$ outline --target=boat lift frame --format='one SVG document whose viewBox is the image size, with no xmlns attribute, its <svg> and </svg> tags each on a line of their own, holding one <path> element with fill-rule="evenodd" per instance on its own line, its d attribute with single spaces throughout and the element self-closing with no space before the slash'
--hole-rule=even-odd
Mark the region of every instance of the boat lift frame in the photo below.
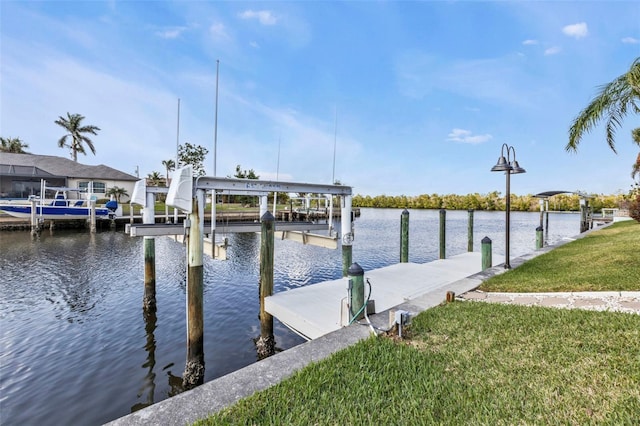
<svg viewBox="0 0 640 426">
<path fill-rule="evenodd" d="M 204 322 L 203 308 L 204 290 L 204 208 L 207 190 L 212 192 L 211 226 L 210 239 L 213 248 L 211 254 L 215 256 L 216 206 L 217 194 L 248 193 L 261 196 L 260 206 L 262 235 L 271 233 L 271 244 L 265 239 L 261 247 L 261 331 L 261 339 L 266 332 L 272 340 L 272 319 L 264 310 L 264 295 L 273 291 L 273 227 L 274 217 L 267 209 L 266 199 L 268 192 L 307 192 L 337 195 L 341 197 L 342 261 L 343 276 L 346 276 L 352 260 L 352 244 L 353 240 L 351 207 L 352 199 L 352 188 L 348 186 L 253 180 L 232 178 L 200 177 L 194 179 L 191 165 L 177 170 L 167 193 L 166 205 L 184 211 L 188 216 L 184 223 L 184 236 L 187 242 L 186 246 L 187 268 L 186 273 L 187 359 L 183 376 L 183 384 L 202 383 L 204 376 L 203 326 Z M 154 237 L 145 235 L 144 253 L 145 257 L 145 302 L 149 300 L 149 306 L 155 306 L 155 252 Z M 144 205 L 143 222 L 149 225 L 155 223 L 154 210 L 156 191 L 147 191 L 146 186 L 143 182 L 135 186 L 132 196 L 132 202 Z"/>
</svg>

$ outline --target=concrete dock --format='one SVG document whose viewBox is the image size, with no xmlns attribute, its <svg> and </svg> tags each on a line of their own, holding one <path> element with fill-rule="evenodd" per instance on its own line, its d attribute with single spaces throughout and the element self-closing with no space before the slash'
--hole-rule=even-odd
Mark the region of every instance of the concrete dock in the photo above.
<svg viewBox="0 0 640 426">
<path fill-rule="evenodd" d="M 375 303 L 375 312 L 381 312 L 457 281 L 481 271 L 481 252 L 468 252 L 445 259 L 441 259 L 424 264 L 408 263 L 400 263 L 365 272 L 365 278 L 371 282 L 371 298 Z M 274 294 L 265 299 L 265 310 L 284 324 L 307 339 L 312 340 L 339 329 L 343 326 L 344 310 L 342 300 L 347 297 L 347 278 L 323 282 Z M 368 286 L 365 284 L 365 298 L 368 293 Z"/>
</svg>

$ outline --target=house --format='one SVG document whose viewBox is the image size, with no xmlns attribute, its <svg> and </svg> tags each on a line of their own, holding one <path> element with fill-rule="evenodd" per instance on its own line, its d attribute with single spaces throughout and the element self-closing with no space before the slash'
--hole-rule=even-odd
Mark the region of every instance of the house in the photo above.
<svg viewBox="0 0 640 426">
<path fill-rule="evenodd" d="M 45 155 L 23 154 L 0 152 L 0 198 L 27 198 L 31 195 L 40 195 L 41 179 L 45 179 L 47 187 L 62 187 L 85 190 L 90 186 L 90 181 L 93 188 L 93 193 L 99 198 L 111 188 L 115 187 L 124 188 L 129 195 L 121 198 L 120 202 L 126 202 L 132 194 L 135 182 L 139 180 L 137 177 L 104 165 L 85 165 L 62 157 Z M 76 196 L 70 195 L 70 198 L 79 198 Z"/>
</svg>

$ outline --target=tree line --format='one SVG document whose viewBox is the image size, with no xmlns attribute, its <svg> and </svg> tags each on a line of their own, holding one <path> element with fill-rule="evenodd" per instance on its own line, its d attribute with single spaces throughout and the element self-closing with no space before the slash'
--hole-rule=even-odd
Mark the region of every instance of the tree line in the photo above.
<svg viewBox="0 0 640 426">
<path fill-rule="evenodd" d="M 371 196 L 354 195 L 351 204 L 355 207 L 392 208 L 426 209 L 471 210 L 501 211 L 505 209 L 505 199 L 498 190 L 487 194 L 474 193 L 465 195 L 449 194 L 444 195 L 434 194 L 424 194 L 416 196 L 408 196 L 404 195 L 392 196 L 385 195 Z M 628 208 L 630 195 L 595 195 L 589 199 L 589 204 L 595 211 L 599 211 L 603 208 Z M 562 211 L 580 211 L 580 196 L 576 194 L 560 194 L 549 198 L 549 210 Z M 540 211 L 539 199 L 532 195 L 522 195 L 511 194 L 511 211 Z"/>
</svg>

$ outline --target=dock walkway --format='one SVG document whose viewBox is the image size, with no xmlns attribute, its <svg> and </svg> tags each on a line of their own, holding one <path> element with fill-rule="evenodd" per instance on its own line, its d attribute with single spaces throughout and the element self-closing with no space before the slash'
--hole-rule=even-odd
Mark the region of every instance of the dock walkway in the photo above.
<svg viewBox="0 0 640 426">
<path fill-rule="evenodd" d="M 370 299 L 375 301 L 375 312 L 382 312 L 396 306 L 448 285 L 454 282 L 475 274 L 481 271 L 481 252 L 468 252 L 459 255 L 422 264 L 410 263 L 401 263 L 365 272 L 365 279 L 369 279 L 372 288 Z M 342 300 L 347 297 L 347 278 L 342 278 L 277 293 L 265 299 L 265 310 L 285 325 L 308 339 L 314 339 L 341 328 L 342 308 Z M 365 297 L 369 287 L 365 284 Z"/>
</svg>

